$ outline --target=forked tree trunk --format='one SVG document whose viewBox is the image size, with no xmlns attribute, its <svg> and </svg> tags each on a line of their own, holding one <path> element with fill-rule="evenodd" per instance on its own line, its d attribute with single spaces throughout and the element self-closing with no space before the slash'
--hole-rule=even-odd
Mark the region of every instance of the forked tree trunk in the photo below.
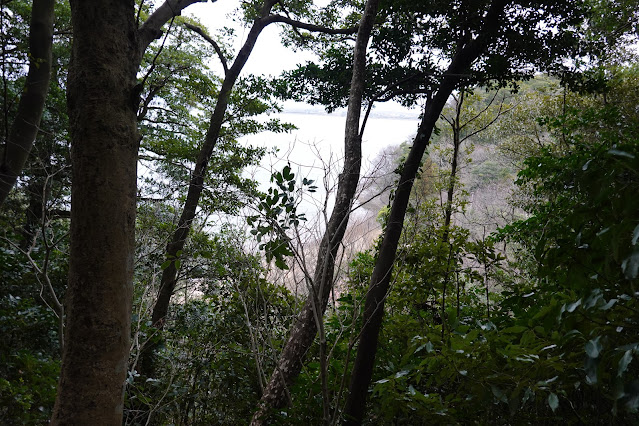
<svg viewBox="0 0 639 426">
<path fill-rule="evenodd" d="M 176 228 L 166 248 L 165 254 L 166 258 L 172 260 L 162 273 L 158 295 L 152 311 L 152 325 L 158 330 L 162 331 L 177 282 L 178 269 L 175 262 L 179 253 L 184 249 L 203 192 L 205 178 L 211 157 L 219 138 L 224 121 L 231 92 L 263 29 L 274 20 L 269 15 L 275 1 L 269 0 L 264 3 L 260 18 L 256 19 L 243 46 L 226 74 L 220 90 L 204 141 L 198 155 L 188 189 L 186 200 Z M 139 371 L 143 377 L 155 377 L 155 352 L 158 347 L 162 336 L 157 335 L 144 346 L 140 355 Z"/>
<path fill-rule="evenodd" d="M 70 126 L 73 173 L 71 218 L 69 282 L 66 298 L 67 310 L 66 335 L 58 393 L 51 424 L 84 424 L 117 425 L 122 423 L 123 399 L 123 385 L 126 375 L 129 350 L 136 204 L 136 173 L 139 138 L 136 119 L 137 97 L 135 93 L 137 44 L 133 1 L 99 0 L 90 2 L 71 0 L 74 38 L 67 87 L 67 98 Z"/>
<path fill-rule="evenodd" d="M 23 92 L 20 97 L 17 113 L 10 128 L 8 139 L 5 143 L 4 151 L 0 165 L 0 205 L 3 204 L 22 171 L 36 137 L 44 108 L 51 75 L 52 59 L 52 48 L 55 0 L 34 0 L 31 13 L 29 42 L 29 54 L 30 62 Z"/>
<path fill-rule="evenodd" d="M 371 379 L 384 310 L 385 300 L 389 287 L 398 244 L 401 234 L 412 187 L 423 156 L 436 122 L 453 90 L 457 88 L 461 75 L 466 74 L 471 65 L 483 52 L 487 45 L 491 32 L 495 30 L 500 16 L 503 12 L 504 0 L 496 0 L 491 6 L 485 20 L 484 33 L 480 37 L 469 42 L 457 51 L 450 64 L 435 95 L 427 102 L 421 123 L 411 149 L 404 164 L 383 237 L 365 301 L 363 324 L 351 377 L 346 405 L 344 413 L 345 425 L 360 425 L 364 415 L 367 394 Z"/>
<path fill-rule="evenodd" d="M 198 155 L 188 189 L 187 197 L 175 231 L 166 249 L 165 256 L 173 261 L 163 271 L 158 296 L 152 310 L 152 325 L 158 329 L 162 329 L 176 284 L 178 271 L 175 261 L 178 257 L 178 253 L 184 249 L 200 200 L 204 187 L 204 181 L 211 157 L 220 135 L 232 89 L 249 57 L 261 32 L 271 21 L 267 20 L 273 2 L 268 1 L 263 11 L 263 16 L 255 21 L 243 46 L 224 78 L 203 144 Z M 152 342 L 142 349 L 140 371 L 143 376 L 154 377 L 153 354 L 157 345 Z"/>
<path fill-rule="evenodd" d="M 253 426 L 268 424 L 268 418 L 272 410 L 286 406 L 288 389 L 301 371 L 303 360 L 317 333 L 319 321 L 323 321 L 323 317 L 333 285 L 335 259 L 347 226 L 360 175 L 361 157 L 360 114 L 365 83 L 366 50 L 378 8 L 379 0 L 368 0 L 359 27 L 354 51 L 353 70 L 345 128 L 345 154 L 343 171 L 339 177 L 335 205 L 321 241 L 312 284 L 307 300 L 293 325 L 288 339 L 272 374 L 251 422 Z"/>
</svg>

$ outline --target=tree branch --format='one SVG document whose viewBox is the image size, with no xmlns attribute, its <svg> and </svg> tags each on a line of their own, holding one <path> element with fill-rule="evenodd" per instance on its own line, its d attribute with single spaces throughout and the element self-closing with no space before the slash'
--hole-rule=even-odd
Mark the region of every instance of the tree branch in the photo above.
<svg viewBox="0 0 639 426">
<path fill-rule="evenodd" d="M 140 59 L 148 46 L 152 41 L 162 36 L 162 26 L 175 17 L 181 15 L 181 11 L 192 4 L 207 1 L 205 0 L 166 0 L 159 8 L 155 10 L 138 30 L 138 55 Z"/>
<path fill-rule="evenodd" d="M 51 74 L 53 29 L 54 25 L 54 0 L 34 0 L 33 4 L 30 24 L 29 47 L 30 64 L 23 91 L 20 97 L 17 113 L 10 128 L 4 151 L 4 155 L 0 163 L 0 206 L 2 204 L 15 184 L 25 164 L 38 132 L 43 111 L 48 91 Z"/>
<path fill-rule="evenodd" d="M 299 29 L 304 29 L 308 31 L 336 35 L 351 35 L 357 33 L 359 27 L 357 26 L 343 29 L 339 28 L 335 29 L 321 26 L 313 24 L 297 21 L 288 17 L 280 15 L 271 15 L 271 22 L 275 22 L 284 23 L 290 25 L 294 28 Z"/>
<path fill-rule="evenodd" d="M 210 44 L 212 45 L 216 52 L 221 62 L 225 76 L 228 72 L 228 67 L 226 59 L 224 56 L 222 51 L 218 44 L 199 27 L 185 22 L 184 26 L 192 31 L 196 32 L 198 34 L 203 38 Z"/>
</svg>

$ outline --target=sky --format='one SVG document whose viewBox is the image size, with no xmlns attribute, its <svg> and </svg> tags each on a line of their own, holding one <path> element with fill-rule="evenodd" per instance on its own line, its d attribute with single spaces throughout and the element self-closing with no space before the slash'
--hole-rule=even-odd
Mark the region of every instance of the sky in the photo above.
<svg viewBox="0 0 639 426">
<path fill-rule="evenodd" d="M 272 24 L 265 28 L 259 37 L 255 47 L 244 69 L 242 74 L 263 74 L 278 75 L 283 71 L 295 68 L 297 64 L 302 64 L 314 57 L 312 53 L 303 51 L 293 52 L 281 45 L 280 40 L 281 24 Z M 239 51 L 248 33 L 248 28 L 244 28 L 232 20 L 231 13 L 240 5 L 238 0 L 218 0 L 215 2 L 197 3 L 187 8 L 185 14 L 197 17 L 208 29 L 210 34 L 214 34 L 218 30 L 226 26 L 235 28 L 237 36 L 233 46 L 235 52 Z"/>
</svg>

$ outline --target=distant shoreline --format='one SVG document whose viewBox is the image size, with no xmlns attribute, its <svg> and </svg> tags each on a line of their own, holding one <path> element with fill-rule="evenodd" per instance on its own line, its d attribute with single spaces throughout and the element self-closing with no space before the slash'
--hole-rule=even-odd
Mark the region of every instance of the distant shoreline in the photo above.
<svg viewBox="0 0 639 426">
<path fill-rule="evenodd" d="M 327 115 L 337 117 L 346 117 L 346 108 L 341 108 L 331 113 L 327 113 L 323 108 L 319 107 L 308 106 L 300 108 L 301 107 L 284 108 L 281 114 L 295 114 L 304 115 L 325 116 Z M 370 115 L 370 119 L 382 119 L 405 120 L 417 120 L 419 117 L 417 112 L 411 113 L 413 111 L 407 110 L 393 111 L 373 110 Z"/>
</svg>

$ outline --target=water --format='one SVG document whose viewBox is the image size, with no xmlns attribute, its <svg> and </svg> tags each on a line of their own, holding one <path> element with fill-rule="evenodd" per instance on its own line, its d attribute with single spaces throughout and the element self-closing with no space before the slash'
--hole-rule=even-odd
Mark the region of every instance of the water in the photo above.
<svg viewBox="0 0 639 426">
<path fill-rule="evenodd" d="M 298 129 L 290 133 L 280 134 L 267 132 L 242 138 L 242 143 L 271 149 L 275 148 L 279 150 L 277 154 L 267 156 L 258 169 L 250 171 L 260 183 L 267 183 L 272 170 L 280 170 L 288 163 L 303 176 L 319 181 L 323 178 L 327 167 L 332 174 L 341 172 L 341 159 L 343 158 L 344 146 L 345 115 L 313 113 L 289 113 L 277 115 L 282 121 L 294 124 Z M 378 155 L 385 147 L 393 146 L 412 139 L 419 123 L 417 118 L 395 118 L 372 115 L 369 119 L 362 139 L 363 173 L 366 174 L 370 170 Z"/>
</svg>

